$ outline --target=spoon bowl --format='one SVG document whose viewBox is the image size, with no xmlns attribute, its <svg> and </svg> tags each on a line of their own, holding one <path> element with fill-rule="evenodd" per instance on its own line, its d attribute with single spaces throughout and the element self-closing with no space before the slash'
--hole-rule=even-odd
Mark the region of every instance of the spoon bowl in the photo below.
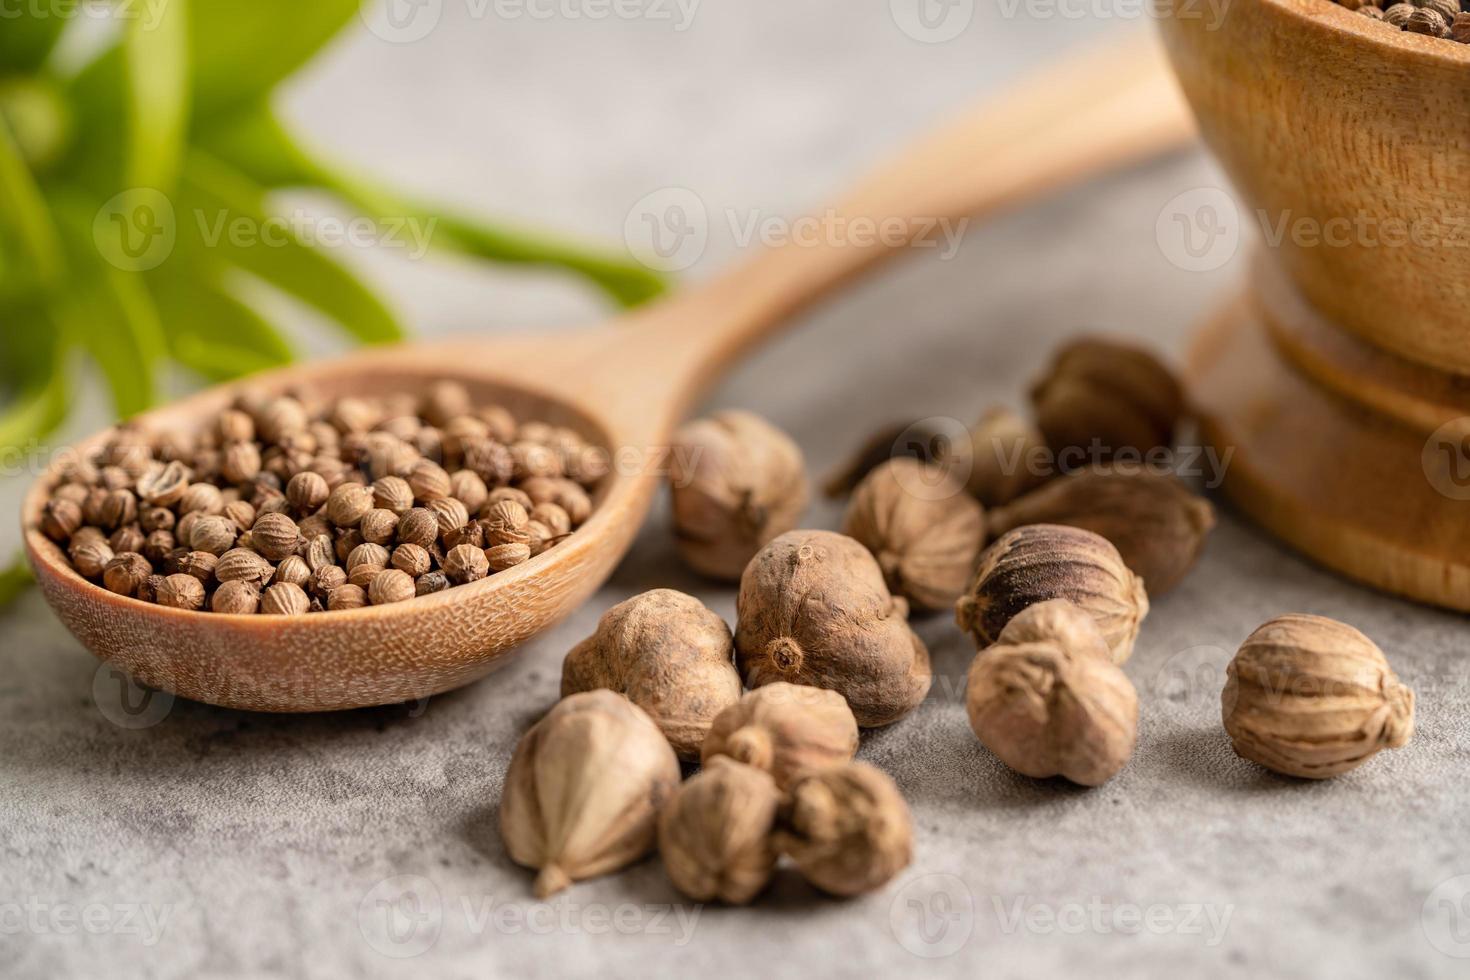
<svg viewBox="0 0 1470 980">
<path fill-rule="evenodd" d="M 654 497 L 673 426 L 723 370 L 808 304 L 877 262 L 933 235 L 936 224 L 1021 202 L 1067 182 L 1173 148 L 1192 136 L 1192 122 L 1150 37 L 1110 42 L 969 112 L 863 184 L 834 214 L 889 231 L 876 237 L 800 242 L 761 252 L 722 277 L 603 326 L 531 337 L 463 338 L 438 344 L 369 350 L 343 359 L 280 370 L 198 394 L 139 417 L 145 427 L 196 429 L 246 388 L 268 392 L 304 387 L 324 396 L 415 392 L 445 378 L 463 383 L 477 401 L 502 403 L 516 414 L 570 427 L 611 454 L 612 470 L 593 494 L 594 513 L 574 534 L 534 559 L 475 583 L 398 604 L 294 617 L 179 611 L 115 595 L 76 574 L 63 551 L 37 530 L 42 510 L 70 453 L 64 453 L 27 495 L 22 512 L 28 556 L 47 601 L 86 648 L 145 684 L 200 701 L 234 708 L 281 712 L 333 710 L 401 702 L 461 687 L 494 669 L 514 647 L 562 619 L 602 585 L 631 544 Z M 73 447 L 85 455 L 104 445 L 106 432 Z"/>
</svg>

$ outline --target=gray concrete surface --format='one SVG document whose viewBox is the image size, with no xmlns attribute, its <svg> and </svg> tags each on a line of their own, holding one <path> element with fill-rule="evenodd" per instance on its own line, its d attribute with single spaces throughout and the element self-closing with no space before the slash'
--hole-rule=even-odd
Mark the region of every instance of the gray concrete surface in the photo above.
<svg viewBox="0 0 1470 980">
<path fill-rule="evenodd" d="M 1142 694 L 1139 751 L 1120 777 L 1093 791 L 1011 775 L 972 739 L 958 693 L 972 650 L 944 617 L 921 622 L 938 673 L 932 697 L 905 721 L 865 737 L 861 755 L 892 773 L 913 805 L 918 840 L 914 865 L 883 892 L 850 903 L 821 898 L 788 873 L 751 909 L 697 908 L 681 901 L 654 860 L 538 904 L 499 841 L 493 819 L 509 754 L 518 734 L 555 701 L 560 658 L 609 604 L 655 585 L 689 589 L 732 618 L 733 594 L 693 579 L 675 559 L 661 505 L 632 554 L 594 602 L 485 682 L 423 704 L 307 718 L 249 715 L 158 697 L 139 713 L 122 711 L 121 690 L 32 595 L 0 619 L 0 974 L 10 977 L 437 976 L 965 976 L 1418 977 L 1467 975 L 1470 936 L 1465 639 L 1464 619 L 1368 593 L 1318 571 L 1228 515 L 1188 583 L 1155 606 L 1127 670 Z M 320 143 L 384 176 L 472 206 L 617 241 L 636 201 L 666 186 L 693 190 L 717 219 L 696 280 L 738 257 L 724 214 L 799 214 L 942 115 L 1082 36 L 1120 25 L 1045 15 L 1056 6 L 984 6 L 953 41 L 924 44 L 903 33 L 884 2 L 747 0 L 699 5 L 688 31 L 650 19 L 510 18 L 482 5 L 445 0 L 439 26 L 419 42 L 391 45 L 364 32 L 334 49 L 290 95 L 288 114 Z M 799 439 L 818 473 L 871 426 L 910 413 L 969 417 L 991 401 L 1016 399 L 1055 341 L 1082 327 L 1128 331 L 1177 354 L 1193 321 L 1240 275 L 1239 258 L 1207 274 L 1186 273 L 1166 258 L 1154 226 L 1167 200 L 1221 179 L 1201 154 L 1190 154 L 1094 184 L 973 230 L 951 261 L 926 254 L 846 292 L 737 370 L 710 401 L 763 411 Z M 1218 723 L 1217 697 L 1227 656 L 1257 623 L 1287 610 L 1336 615 L 1375 637 L 1420 699 L 1414 742 L 1331 784 L 1305 784 L 1276 777 L 1235 758 Z M 597 299 L 557 276 L 495 273 L 373 252 L 355 257 L 429 335 L 557 324 L 599 315 Z M 0 484 L 3 512 L 13 514 L 25 474 Z M 822 503 L 809 523 L 832 528 L 840 514 Z M 92 396 L 74 431 L 90 429 L 100 415 Z M 337 349 L 331 337 L 312 333 L 314 351 Z M 0 548 L 16 542 L 10 521 L 0 525 Z"/>
</svg>

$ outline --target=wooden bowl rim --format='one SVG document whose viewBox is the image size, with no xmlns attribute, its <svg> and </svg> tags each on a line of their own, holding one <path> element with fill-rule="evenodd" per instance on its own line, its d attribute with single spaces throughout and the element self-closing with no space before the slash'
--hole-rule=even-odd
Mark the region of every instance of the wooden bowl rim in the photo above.
<svg viewBox="0 0 1470 980">
<path fill-rule="evenodd" d="M 1267 5 L 1306 24 L 1327 28 L 1326 33 L 1350 34 L 1381 50 L 1404 52 L 1419 60 L 1438 63 L 1440 67 L 1460 68 L 1470 64 L 1470 45 L 1445 38 L 1433 38 L 1415 33 L 1391 28 L 1329 0 L 1247 0 Z M 1233 3 L 1240 0 L 1226 0 Z"/>
</svg>

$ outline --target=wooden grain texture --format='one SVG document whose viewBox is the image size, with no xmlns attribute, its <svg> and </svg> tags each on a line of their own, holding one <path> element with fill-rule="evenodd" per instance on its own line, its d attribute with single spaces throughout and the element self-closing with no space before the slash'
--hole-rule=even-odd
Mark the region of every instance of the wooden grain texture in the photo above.
<svg viewBox="0 0 1470 980">
<path fill-rule="evenodd" d="M 1230 304 L 1201 333 L 1190 359 L 1190 388 L 1207 443 L 1230 455 L 1224 484 L 1228 497 L 1268 530 L 1317 561 L 1356 580 L 1401 596 L 1460 610 L 1470 609 L 1470 473 L 1459 473 L 1464 450 L 1430 442 L 1431 431 L 1368 409 L 1316 382 L 1275 343 L 1259 297 L 1248 293 Z"/>
<path fill-rule="evenodd" d="M 1160 30 L 1182 86 L 1200 121 L 1200 130 L 1245 199 L 1244 222 L 1259 225 L 1264 243 L 1246 290 L 1205 328 L 1192 351 L 1190 390 L 1208 442 L 1231 455 L 1224 488 L 1239 506 L 1278 536 L 1313 558 L 1355 579 L 1404 596 L 1457 609 L 1470 610 L 1470 502 L 1458 468 L 1470 461 L 1454 426 L 1470 423 L 1470 181 L 1470 47 L 1393 30 L 1325 0 L 1234 0 L 1218 23 L 1204 19 L 1187 0 L 1167 0 Z"/>
<path fill-rule="evenodd" d="M 1286 234 L 1269 249 L 1311 303 L 1332 321 L 1375 345 L 1432 367 L 1470 373 L 1470 345 L 1465 344 L 1470 292 L 1470 59 L 1470 46 L 1395 30 L 1325 0 L 1232 0 L 1217 21 L 1194 0 L 1165 0 L 1159 26 L 1182 87 L 1199 118 L 1201 134 L 1225 168 L 1251 212 L 1241 218 L 1276 232 L 1300 226 L 1306 234 Z"/>
<path fill-rule="evenodd" d="M 906 240 L 833 240 L 813 246 L 795 244 L 761 253 L 712 282 L 612 323 L 554 334 L 369 351 L 336 361 L 281 370 L 251 379 L 248 385 L 273 391 L 304 383 L 329 396 L 353 392 L 416 391 L 443 377 L 463 381 L 477 399 L 502 401 L 519 414 L 571 426 L 613 454 L 613 472 L 594 495 L 594 516 L 566 541 L 528 563 L 479 582 L 397 605 L 291 618 L 184 612 L 118 597 L 76 575 L 59 549 L 35 529 L 55 474 L 39 479 L 22 508 L 28 554 L 42 589 L 60 618 L 90 651 L 150 685 L 208 703 L 271 712 L 330 710 L 398 702 L 458 687 L 488 673 L 511 649 L 575 609 L 604 581 L 631 544 L 659 482 L 662 451 L 674 426 L 720 373 L 805 306 L 886 257 L 905 251 Z M 910 236 L 923 235 L 937 220 L 987 213 L 1104 169 L 1133 162 L 1187 142 L 1194 128 L 1153 41 L 1137 36 L 1084 55 L 963 116 L 865 183 L 837 212 L 848 217 L 902 218 Z M 195 427 L 228 403 L 239 385 L 209 390 L 142 417 L 145 425 Z M 76 447 L 89 452 L 107 437 L 103 432 Z"/>
</svg>

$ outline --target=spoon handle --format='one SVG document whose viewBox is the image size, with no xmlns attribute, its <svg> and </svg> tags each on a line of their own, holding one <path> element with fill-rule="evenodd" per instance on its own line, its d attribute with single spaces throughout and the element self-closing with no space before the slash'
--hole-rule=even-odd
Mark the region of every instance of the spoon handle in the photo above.
<svg viewBox="0 0 1470 980">
<path fill-rule="evenodd" d="M 1193 138 L 1194 124 L 1153 34 L 1140 32 L 1070 58 L 980 104 L 911 149 L 858 186 L 843 203 L 816 217 L 817 236 L 767 249 L 705 285 L 690 289 L 654 309 L 635 346 L 665 363 L 669 374 L 689 379 L 681 401 L 693 398 L 731 362 L 791 319 L 793 314 L 880 260 L 909 248 L 930 250 L 952 246 L 967 219 L 1022 202 L 1075 181 L 1179 147 Z"/>
</svg>

